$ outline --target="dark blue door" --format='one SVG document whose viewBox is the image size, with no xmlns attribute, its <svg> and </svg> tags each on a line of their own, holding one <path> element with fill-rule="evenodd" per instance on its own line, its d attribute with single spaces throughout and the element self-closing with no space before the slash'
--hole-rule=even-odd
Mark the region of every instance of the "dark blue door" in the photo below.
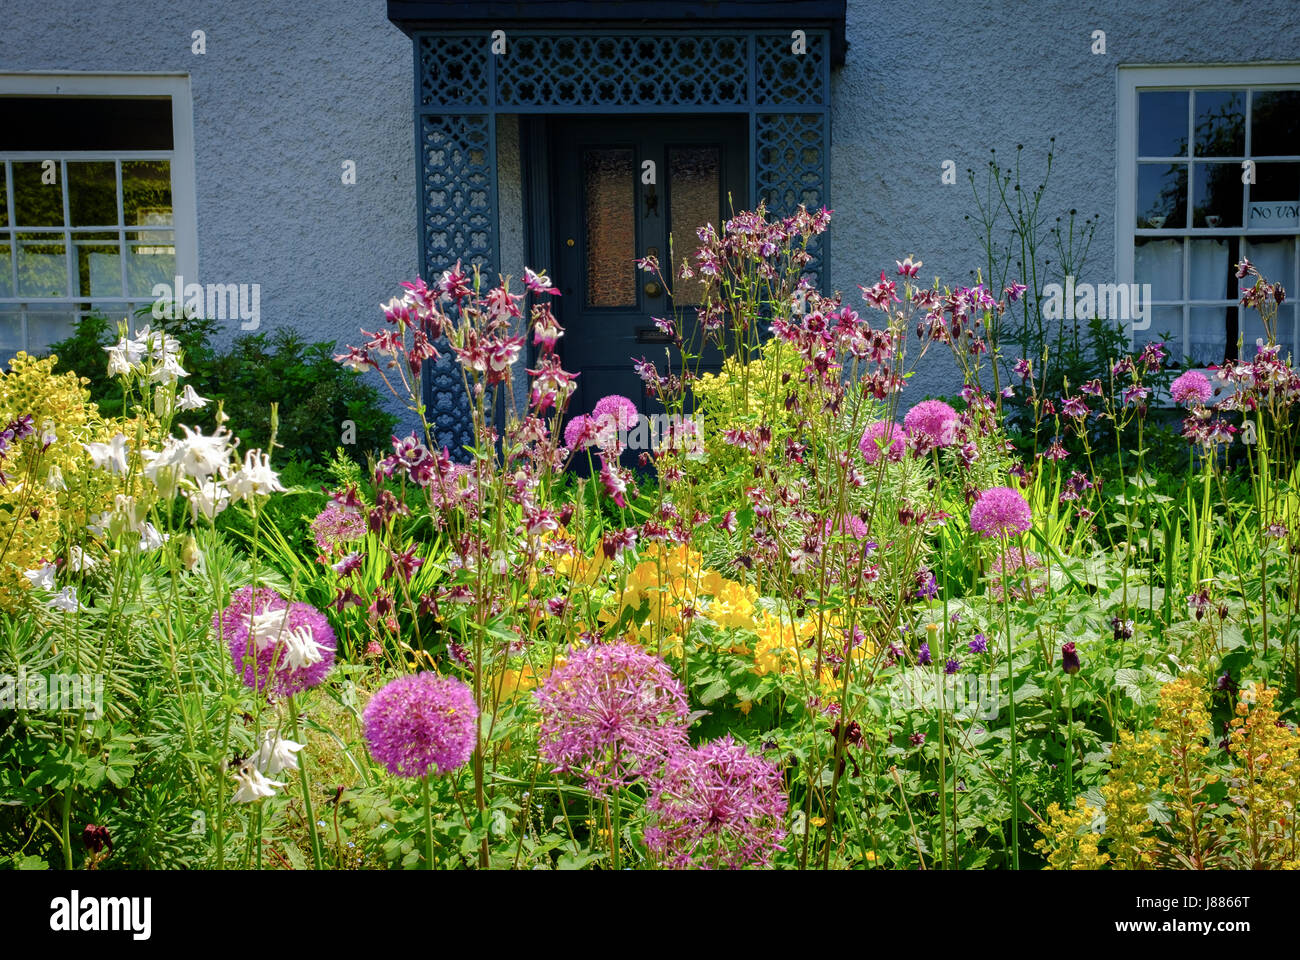
<svg viewBox="0 0 1300 960">
<path fill-rule="evenodd" d="M 600 397 L 617 392 L 634 400 L 643 414 L 661 413 L 663 407 L 648 397 L 631 361 L 645 357 L 663 372 L 680 362 L 652 321 L 675 312 L 690 324 L 701 296 L 698 282 L 672 279 L 672 300 L 656 279 L 636 268 L 634 260 L 654 253 L 670 277 L 678 272 L 667 268 L 670 247 L 677 266 L 698 247 L 697 229 L 706 223 L 714 224 L 747 206 L 747 136 L 744 118 L 714 117 L 709 118 L 590 118 L 554 121 L 551 133 L 557 254 L 554 279 L 562 294 L 557 303 L 566 332 L 561 344 L 566 369 L 580 374 L 569 409 L 572 414 L 588 413 Z M 717 368 L 717 357 L 706 357 L 702 368 Z"/>
</svg>

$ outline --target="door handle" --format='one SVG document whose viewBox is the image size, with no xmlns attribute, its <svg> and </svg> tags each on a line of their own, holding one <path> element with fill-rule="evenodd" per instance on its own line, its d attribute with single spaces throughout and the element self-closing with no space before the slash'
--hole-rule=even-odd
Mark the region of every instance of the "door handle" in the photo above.
<svg viewBox="0 0 1300 960">
<path fill-rule="evenodd" d="M 646 295 L 650 297 L 659 297 L 663 292 L 662 287 L 654 280 L 650 280 L 645 283 L 643 288 Z"/>
</svg>

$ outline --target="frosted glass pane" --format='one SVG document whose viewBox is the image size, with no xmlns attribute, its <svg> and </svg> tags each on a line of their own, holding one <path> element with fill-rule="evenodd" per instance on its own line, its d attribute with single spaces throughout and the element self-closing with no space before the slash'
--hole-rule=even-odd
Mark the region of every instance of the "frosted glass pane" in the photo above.
<svg viewBox="0 0 1300 960">
<path fill-rule="evenodd" d="M 593 149 L 584 152 L 583 168 L 586 222 L 586 276 L 588 305 L 601 307 L 634 306 L 636 302 L 635 243 L 635 194 L 634 157 L 631 149 Z"/>
<path fill-rule="evenodd" d="M 127 296 L 151 296 L 154 285 L 161 283 L 170 284 L 175 274 L 175 249 L 173 245 L 173 234 L 169 231 L 141 231 L 127 233 Z"/>
<path fill-rule="evenodd" d="M 698 305 L 703 301 L 704 284 L 698 279 L 682 280 L 677 275 L 684 257 L 694 263 L 694 253 L 700 244 L 696 231 L 700 227 L 718 220 L 720 199 L 720 151 L 717 146 L 673 148 L 669 156 L 670 178 L 670 216 L 673 258 L 673 288 L 676 305 Z"/>
</svg>

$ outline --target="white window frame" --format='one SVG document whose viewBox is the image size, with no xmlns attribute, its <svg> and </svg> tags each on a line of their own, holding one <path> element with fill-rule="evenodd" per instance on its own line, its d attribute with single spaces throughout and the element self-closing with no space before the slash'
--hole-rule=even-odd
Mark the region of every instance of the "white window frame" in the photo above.
<svg viewBox="0 0 1300 960">
<path fill-rule="evenodd" d="M 62 72 L 0 72 L 0 96 L 43 97 L 166 98 L 170 100 L 173 145 L 170 151 L 115 150 L 112 154 L 131 154 L 127 159 L 160 159 L 169 161 L 172 193 L 172 226 L 176 274 L 188 278 L 198 278 L 197 208 L 192 93 L 189 74 L 144 73 L 114 74 Z M 73 284 L 65 297 L 51 298 L 20 297 L 15 285 L 14 296 L 0 298 L 0 308 L 22 304 L 64 306 L 80 314 L 89 302 L 116 304 L 142 303 L 149 297 L 81 297 Z M 105 159 L 105 151 L 0 151 L 0 161 L 41 161 L 56 153 L 62 170 L 66 161 Z M 25 322 L 22 330 L 23 350 L 28 348 L 32 342 Z"/>
<path fill-rule="evenodd" d="M 1207 64 L 1201 65 L 1155 66 L 1121 65 L 1117 71 L 1117 117 L 1116 150 L 1117 184 L 1116 217 L 1116 262 L 1118 279 L 1124 284 L 1134 283 L 1136 237 L 1161 235 L 1159 231 L 1136 229 L 1136 189 L 1138 146 L 1138 92 L 1163 89 L 1175 91 L 1221 88 L 1300 87 L 1300 62 L 1242 65 Z M 1188 295 L 1190 281 L 1189 244 L 1183 244 L 1182 326 L 1180 351 L 1189 342 L 1191 310 L 1198 305 L 1219 306 L 1220 302 L 1190 301 Z M 1240 228 L 1184 228 L 1178 235 L 1187 238 L 1239 235 L 1243 237 L 1279 235 L 1277 228 L 1250 228 L 1245 222 Z M 1291 274 L 1268 279 L 1283 283 L 1290 300 L 1300 294 L 1300 255 L 1294 256 Z M 1293 307 L 1293 329 L 1287 332 L 1295 349 L 1300 353 L 1300 311 Z M 1268 162 L 1300 161 L 1300 156 L 1268 157 Z M 1250 122 L 1246 124 L 1247 149 L 1249 155 Z M 1129 343 L 1133 346 L 1135 330 L 1129 326 Z M 1295 240 L 1300 247 L 1300 234 Z"/>
</svg>

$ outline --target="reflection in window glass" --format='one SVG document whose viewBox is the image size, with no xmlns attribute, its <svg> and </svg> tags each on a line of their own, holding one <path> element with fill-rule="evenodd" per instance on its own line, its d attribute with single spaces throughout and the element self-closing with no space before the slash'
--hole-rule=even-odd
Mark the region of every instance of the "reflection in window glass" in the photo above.
<svg viewBox="0 0 1300 960">
<path fill-rule="evenodd" d="M 138 231 L 127 233 L 127 296 L 149 296 L 155 284 L 170 283 L 175 273 L 175 253 L 172 233 L 168 231 Z"/>
<path fill-rule="evenodd" d="M 1188 135 L 1188 91 L 1153 91 L 1140 93 L 1138 97 L 1139 155 L 1149 157 L 1163 157 L 1186 156 Z"/>
<path fill-rule="evenodd" d="M 1252 156 L 1269 156 L 1300 155 L 1300 90 L 1256 91 L 1252 93 L 1251 121 Z"/>
<path fill-rule="evenodd" d="M 62 235 L 21 234 L 17 234 L 17 274 L 18 286 L 17 295 L 39 297 L 62 297 L 67 295 L 66 249 Z"/>
<path fill-rule="evenodd" d="M 170 226 L 172 222 L 172 201 L 169 163 L 165 161 L 123 161 L 122 166 L 122 193 L 125 226 Z"/>
<path fill-rule="evenodd" d="M 1241 182 L 1241 168 L 1239 163 L 1197 163 L 1193 165 L 1195 171 L 1193 227 L 1238 227 L 1242 225 L 1242 208 L 1243 186 Z"/>
<path fill-rule="evenodd" d="M 116 163 L 111 161 L 77 162 L 71 161 L 67 163 L 69 208 L 72 226 L 114 226 L 118 225 Z"/>
<path fill-rule="evenodd" d="M 1212 157 L 1243 156 L 1245 152 L 1245 91 L 1208 91 L 1202 90 L 1195 93 L 1195 116 L 1196 155 Z"/>
<path fill-rule="evenodd" d="M 14 221 L 16 226 L 64 226 L 62 175 L 61 165 L 56 162 L 52 170 L 40 162 L 13 162 L 12 167 L 15 212 Z M 54 183 L 43 182 L 43 178 L 48 181 L 52 176 Z"/>
<path fill-rule="evenodd" d="M 1181 228 L 1186 226 L 1187 178 L 1187 167 L 1182 164 L 1140 164 L 1138 169 L 1137 224 L 1138 228 Z"/>
</svg>

